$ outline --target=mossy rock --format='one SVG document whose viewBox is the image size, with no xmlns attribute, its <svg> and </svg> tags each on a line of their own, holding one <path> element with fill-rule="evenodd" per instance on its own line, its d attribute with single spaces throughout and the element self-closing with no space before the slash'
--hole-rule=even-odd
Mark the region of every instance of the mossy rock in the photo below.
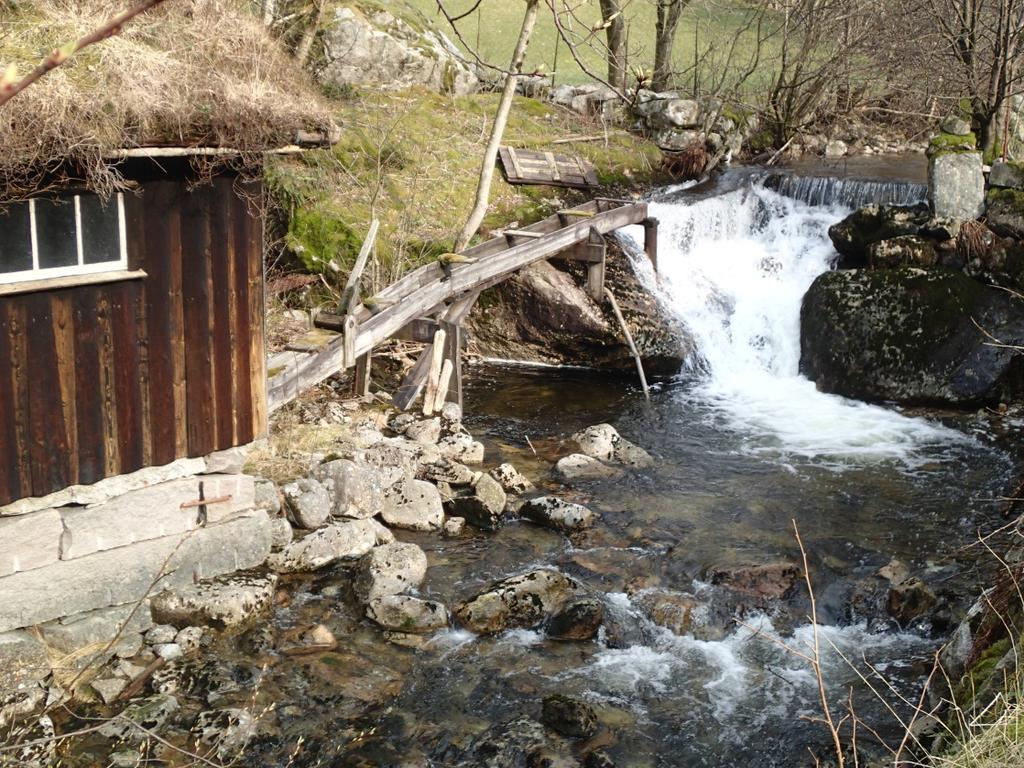
<svg viewBox="0 0 1024 768">
<path fill-rule="evenodd" d="M 871 244 L 868 249 L 870 266 L 875 269 L 879 269 L 908 266 L 932 267 L 938 262 L 938 255 L 934 243 L 917 235 L 903 235 L 896 237 L 879 241 Z"/>
<path fill-rule="evenodd" d="M 841 257 L 840 265 L 843 269 L 870 265 L 872 257 L 871 246 L 879 242 L 906 236 L 917 236 L 930 219 L 930 213 L 926 205 L 908 207 L 882 206 L 873 204 L 856 210 L 845 219 L 830 227 L 829 236 Z"/>
<path fill-rule="evenodd" d="M 1024 190 L 1006 188 L 989 190 L 986 199 L 986 217 L 989 228 L 1001 236 L 1020 239 L 1024 238 Z"/>
<path fill-rule="evenodd" d="M 981 404 L 1013 401 L 1024 395 L 1024 356 L 1018 350 L 990 345 L 986 331 L 1009 345 L 1024 345 L 1024 302 L 1006 292 L 985 286 L 960 272 L 939 268 L 926 270 L 910 267 L 895 269 L 826 272 L 815 280 L 804 299 L 801 315 L 801 369 L 821 390 L 863 400 L 973 407 Z"/>
<path fill-rule="evenodd" d="M 927 153 L 929 156 L 933 156 L 950 153 L 976 151 L 977 147 L 977 139 L 975 134 L 972 132 L 965 135 L 960 135 L 945 133 L 941 133 L 936 136 L 930 141 Z"/>
</svg>

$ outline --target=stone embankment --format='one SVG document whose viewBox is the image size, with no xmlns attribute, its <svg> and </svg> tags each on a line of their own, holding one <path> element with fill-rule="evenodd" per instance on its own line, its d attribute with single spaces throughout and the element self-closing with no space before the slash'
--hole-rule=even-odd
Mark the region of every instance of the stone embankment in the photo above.
<svg viewBox="0 0 1024 768">
<path fill-rule="evenodd" d="M 930 147 L 930 204 L 913 207 L 866 206 L 832 227 L 829 233 L 839 255 L 838 270 L 819 276 L 805 296 L 802 313 L 802 371 L 823 390 L 861 399 L 969 407 L 1018 401 L 1024 393 L 1024 299 L 1024 171 L 1018 163 L 994 162 L 986 180 L 980 154 L 964 121 L 949 119 Z"/>
</svg>

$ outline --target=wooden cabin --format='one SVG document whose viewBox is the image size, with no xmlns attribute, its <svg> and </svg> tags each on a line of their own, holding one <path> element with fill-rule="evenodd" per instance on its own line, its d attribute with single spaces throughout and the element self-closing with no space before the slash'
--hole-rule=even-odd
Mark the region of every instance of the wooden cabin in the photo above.
<svg viewBox="0 0 1024 768">
<path fill-rule="evenodd" d="M 136 186 L 105 199 L 84 189 L 70 189 L 2 206 L 0 227 L 0 506 L 25 497 L 44 496 L 64 488 L 249 443 L 264 433 L 267 425 L 263 277 L 263 232 L 260 182 L 224 170 L 200 184 L 187 158 L 148 158 L 139 150 L 122 171 Z"/>
</svg>

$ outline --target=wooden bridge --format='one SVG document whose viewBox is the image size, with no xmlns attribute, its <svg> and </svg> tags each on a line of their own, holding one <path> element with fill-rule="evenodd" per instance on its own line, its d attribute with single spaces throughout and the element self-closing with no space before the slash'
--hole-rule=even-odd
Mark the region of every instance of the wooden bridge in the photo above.
<svg viewBox="0 0 1024 768">
<path fill-rule="evenodd" d="M 268 360 L 268 399 L 271 412 L 340 370 L 356 367 L 355 386 L 357 394 L 368 394 L 373 348 L 393 337 L 428 344 L 393 399 L 396 406 L 404 410 L 412 404 L 426 385 L 425 410 L 432 411 L 448 400 L 462 403 L 461 351 L 463 344 L 462 324 L 481 292 L 535 262 L 555 258 L 580 261 L 588 265 L 588 291 L 595 302 L 603 299 L 606 250 L 603 236 L 627 225 L 644 224 L 646 253 L 657 267 L 657 220 L 648 216 L 647 203 L 600 198 L 574 208 L 566 209 L 523 229 L 507 229 L 502 235 L 465 250 L 455 258 L 442 259 L 411 272 L 375 296 L 359 302 L 358 279 L 367 258 L 375 229 L 371 232 L 350 277 L 339 314 L 320 313 L 315 320 L 315 329 Z"/>
</svg>

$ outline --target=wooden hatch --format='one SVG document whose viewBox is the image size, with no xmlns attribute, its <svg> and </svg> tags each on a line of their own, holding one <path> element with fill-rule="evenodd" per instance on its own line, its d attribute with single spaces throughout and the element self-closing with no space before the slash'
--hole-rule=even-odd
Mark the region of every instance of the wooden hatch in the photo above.
<svg viewBox="0 0 1024 768">
<path fill-rule="evenodd" d="M 575 188 L 592 188 L 598 186 L 598 180 L 595 168 L 589 161 L 575 156 L 561 155 L 550 152 L 502 147 L 498 152 L 508 184 L 522 184 L 556 186 Z"/>
</svg>

